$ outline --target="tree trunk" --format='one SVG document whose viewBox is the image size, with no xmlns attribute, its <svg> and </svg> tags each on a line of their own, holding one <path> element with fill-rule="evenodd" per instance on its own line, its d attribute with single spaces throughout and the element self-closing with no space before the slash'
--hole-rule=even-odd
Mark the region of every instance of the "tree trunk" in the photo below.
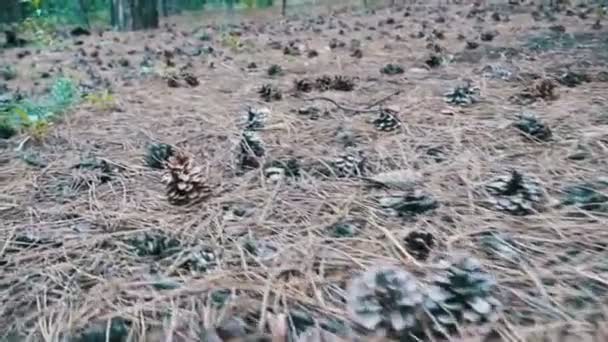
<svg viewBox="0 0 608 342">
<path fill-rule="evenodd" d="M 19 0 L 0 0 L 0 23 L 10 23 L 18 21 L 23 18 L 22 6 Z"/>
<path fill-rule="evenodd" d="M 90 5 L 86 0 L 78 0 L 78 4 L 80 15 L 82 19 L 84 25 L 88 28 L 90 28 L 90 23 L 88 15 L 89 15 Z"/>
<path fill-rule="evenodd" d="M 167 2 L 169 1 L 167 0 L 157 0 L 158 2 L 158 15 L 161 17 L 165 17 L 169 15 L 168 6 Z"/>
<path fill-rule="evenodd" d="M 157 28 L 159 24 L 158 1 L 142 0 L 112 0 L 111 6 L 112 14 L 112 25 L 116 28 L 122 31 L 131 31 L 144 29 Z"/>
<path fill-rule="evenodd" d="M 286 15 L 287 1 L 288 0 L 282 0 L 282 5 L 281 12 L 284 17 Z"/>
</svg>

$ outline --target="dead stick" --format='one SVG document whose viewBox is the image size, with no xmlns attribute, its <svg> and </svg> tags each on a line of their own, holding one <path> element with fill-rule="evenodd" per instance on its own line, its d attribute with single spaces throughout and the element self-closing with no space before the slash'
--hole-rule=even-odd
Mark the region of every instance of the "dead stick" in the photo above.
<svg viewBox="0 0 608 342">
<path fill-rule="evenodd" d="M 377 109 L 368 109 L 370 108 L 362 109 L 352 108 L 346 107 L 340 104 L 334 100 L 330 98 L 324 97 L 314 97 L 312 98 L 307 98 L 303 100 L 308 101 L 323 100 L 333 104 L 340 109 L 341 109 L 348 112 L 361 113 L 371 113 L 376 112 L 379 110 Z"/>
<path fill-rule="evenodd" d="M 392 97 L 400 94 L 401 92 L 401 90 L 397 90 L 392 93 L 388 95 L 387 95 L 380 99 L 367 106 L 368 109 L 380 105 L 388 100 Z"/>
</svg>

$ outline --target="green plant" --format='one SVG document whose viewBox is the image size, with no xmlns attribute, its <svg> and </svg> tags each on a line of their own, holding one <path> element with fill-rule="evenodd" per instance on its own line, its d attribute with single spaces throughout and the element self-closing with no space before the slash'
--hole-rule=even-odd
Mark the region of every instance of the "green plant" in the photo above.
<svg viewBox="0 0 608 342">
<path fill-rule="evenodd" d="M 55 37 L 56 27 L 54 23 L 50 18 L 38 15 L 39 16 L 30 17 L 21 22 L 17 30 L 27 39 L 25 40 L 33 41 L 46 46 L 54 45 L 55 41 Z"/>
<path fill-rule="evenodd" d="M 116 103 L 115 96 L 106 89 L 102 91 L 86 95 L 85 100 L 86 101 L 93 106 L 101 110 L 109 110 L 115 107 Z"/>
<path fill-rule="evenodd" d="M 39 16 L 43 13 L 42 12 L 43 0 L 21 0 L 22 3 L 29 3 L 34 10 L 36 15 Z"/>
<path fill-rule="evenodd" d="M 221 41 L 222 45 L 231 49 L 232 51 L 237 52 L 243 47 L 243 44 L 240 39 L 237 35 L 231 34 L 227 33 L 229 34 L 224 34 Z"/>
<path fill-rule="evenodd" d="M 44 139 L 47 135 L 49 131 L 51 123 L 45 119 L 33 119 L 24 109 L 20 108 L 14 108 L 15 112 L 19 117 L 22 126 L 27 134 L 35 140 L 39 141 Z"/>
<path fill-rule="evenodd" d="M 53 119 L 64 112 L 78 100 L 78 94 L 75 85 L 69 78 L 59 78 L 53 84 L 50 92 L 47 96 L 35 101 L 31 100 L 22 100 L 3 104 L 0 108 L 0 127 L 1 135 L 10 137 L 20 131 L 23 131 L 31 137 L 38 140 L 43 139 L 48 133 Z"/>
<path fill-rule="evenodd" d="M 68 78 L 58 78 L 53 84 L 51 91 L 52 103 L 55 110 L 60 111 L 64 110 L 75 102 L 78 96 L 77 88 L 72 80 Z"/>
<path fill-rule="evenodd" d="M 0 68 L 0 75 L 4 80 L 9 81 L 14 79 L 17 78 L 17 73 L 16 69 L 9 65 L 3 66 L 5 67 Z"/>
</svg>

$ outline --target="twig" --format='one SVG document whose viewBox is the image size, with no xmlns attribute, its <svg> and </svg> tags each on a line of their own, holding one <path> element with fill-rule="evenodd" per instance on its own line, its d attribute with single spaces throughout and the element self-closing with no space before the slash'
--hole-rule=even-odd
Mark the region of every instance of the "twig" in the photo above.
<svg viewBox="0 0 608 342">
<path fill-rule="evenodd" d="M 20 152 L 24 147 L 27 142 L 31 139 L 31 136 L 28 135 L 25 139 L 21 141 L 15 150 L 16 152 Z"/>
<path fill-rule="evenodd" d="M 321 100 L 329 102 L 333 104 L 340 109 L 341 109 L 348 112 L 359 113 L 369 113 L 378 112 L 379 109 L 374 109 L 366 108 L 362 109 L 356 108 L 352 108 L 346 107 L 340 104 L 334 100 L 330 98 L 324 97 L 313 97 L 311 98 L 307 98 L 303 99 L 306 101 L 310 101 Z"/>
<path fill-rule="evenodd" d="M 392 97 L 400 94 L 401 92 L 401 90 L 397 90 L 392 93 L 388 95 L 387 95 L 380 99 L 367 106 L 368 109 L 380 105 L 388 100 Z"/>
</svg>

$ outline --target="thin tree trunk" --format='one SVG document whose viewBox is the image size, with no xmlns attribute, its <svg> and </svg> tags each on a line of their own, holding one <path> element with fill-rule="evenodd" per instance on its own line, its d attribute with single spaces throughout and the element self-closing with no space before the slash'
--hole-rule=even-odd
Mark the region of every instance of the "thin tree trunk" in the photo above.
<svg viewBox="0 0 608 342">
<path fill-rule="evenodd" d="M 160 17 L 164 17 L 168 16 L 168 6 L 167 1 L 169 0 L 158 0 L 158 14 Z"/>
<path fill-rule="evenodd" d="M 286 15 L 287 1 L 288 0 L 282 0 L 282 5 L 281 12 L 282 16 L 285 16 Z"/>
<path fill-rule="evenodd" d="M 85 0 L 78 0 L 79 10 L 85 26 L 88 28 L 90 27 L 90 23 L 88 15 L 89 11 L 89 3 Z"/>
<path fill-rule="evenodd" d="M 142 0 L 112 0 L 112 23 L 114 27 L 122 31 L 128 31 L 155 28 L 159 26 L 158 1 Z"/>
<path fill-rule="evenodd" d="M 0 23 L 10 23 L 18 21 L 23 18 L 22 6 L 19 0 L 0 0 Z"/>
</svg>

